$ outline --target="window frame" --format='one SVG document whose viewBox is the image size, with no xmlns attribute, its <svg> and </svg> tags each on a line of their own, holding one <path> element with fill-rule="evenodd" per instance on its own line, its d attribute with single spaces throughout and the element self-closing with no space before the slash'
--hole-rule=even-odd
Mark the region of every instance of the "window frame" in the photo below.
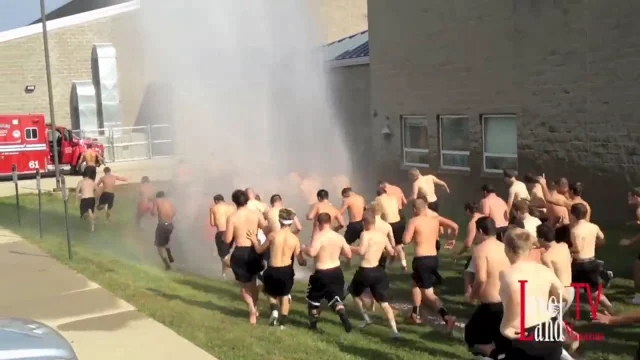
<svg viewBox="0 0 640 360">
<path fill-rule="evenodd" d="M 466 155 L 469 159 L 471 151 L 443 150 L 442 133 L 442 120 L 451 119 L 464 118 L 470 121 L 469 116 L 465 115 L 438 115 L 438 131 L 440 154 L 440 165 L 441 169 L 454 170 L 470 171 L 470 166 L 466 167 L 452 166 L 444 165 L 443 158 L 444 160 L 443 154 L 455 155 Z M 469 132 L 467 135 L 468 140 L 470 140 Z"/>
<path fill-rule="evenodd" d="M 402 144 L 401 142 L 402 149 L 403 165 L 406 166 L 429 168 L 429 164 L 408 162 L 406 158 L 406 154 L 407 150 L 410 152 L 426 154 L 428 155 L 431 151 L 428 149 L 424 149 L 410 148 L 406 147 L 405 142 L 406 138 L 405 133 L 405 120 L 417 119 L 423 121 L 425 126 L 427 129 L 427 138 L 428 136 L 428 117 L 425 115 L 401 115 L 401 124 Z"/>
<path fill-rule="evenodd" d="M 28 127 L 24 128 L 24 136 L 26 141 L 35 141 L 39 139 L 39 129 L 36 127 Z M 36 136 L 35 138 L 28 138 L 27 135 L 29 130 L 35 130 Z"/>
<path fill-rule="evenodd" d="M 483 163 L 483 172 L 490 173 L 502 173 L 504 169 L 487 169 L 486 164 L 486 157 L 489 156 L 494 157 L 513 158 L 518 159 L 518 154 L 512 155 L 506 154 L 490 153 L 486 152 L 485 126 L 485 122 L 487 118 L 515 118 L 516 124 L 516 144 L 518 135 L 517 130 L 517 114 L 482 114 L 481 117 L 482 137 Z"/>
</svg>

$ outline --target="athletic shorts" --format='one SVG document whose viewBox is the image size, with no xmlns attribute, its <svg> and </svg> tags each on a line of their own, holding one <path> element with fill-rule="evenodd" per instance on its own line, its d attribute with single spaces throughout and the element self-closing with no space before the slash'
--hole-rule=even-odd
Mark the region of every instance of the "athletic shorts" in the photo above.
<svg viewBox="0 0 640 360">
<path fill-rule="evenodd" d="M 236 246 L 230 257 L 231 268 L 235 277 L 236 281 L 244 284 L 254 281 L 259 273 L 263 271 L 264 267 L 262 260 L 262 256 L 256 252 L 253 246 L 244 246 L 242 247 Z"/>
<path fill-rule="evenodd" d="M 502 226 L 504 227 L 500 227 L 496 228 L 496 235 L 497 240 L 502 241 L 503 241 L 503 238 L 506 233 L 508 229 L 508 226 Z"/>
<path fill-rule="evenodd" d="M 282 297 L 290 295 L 294 282 L 294 277 L 293 264 L 288 266 L 276 267 L 268 266 L 262 275 L 263 275 L 264 292 L 271 297 Z"/>
<path fill-rule="evenodd" d="M 502 303 L 481 303 L 471 316 L 464 328 L 464 340 L 468 347 L 472 348 L 476 345 L 484 345 L 491 344 L 504 339 L 500 331 L 500 326 L 504 312 Z"/>
<path fill-rule="evenodd" d="M 593 259 L 582 261 L 574 261 L 572 264 L 572 283 L 587 283 L 592 290 L 597 290 L 600 284 L 600 275 L 601 266 L 599 262 L 594 258 Z"/>
<path fill-rule="evenodd" d="M 159 222 L 156 228 L 154 245 L 157 247 L 167 247 L 170 241 L 170 237 L 174 229 L 173 224 L 166 222 Z"/>
<path fill-rule="evenodd" d="M 98 207 L 101 209 L 105 207 L 106 206 L 109 210 L 113 208 L 115 194 L 110 192 L 103 192 L 100 196 L 98 203 Z"/>
<path fill-rule="evenodd" d="M 80 215 L 81 217 L 85 215 L 88 211 L 90 211 L 94 212 L 95 210 L 96 201 L 95 197 L 90 197 L 92 198 L 82 198 L 80 202 Z"/>
<path fill-rule="evenodd" d="M 402 245 L 403 243 L 403 236 L 406 226 L 406 221 L 402 219 L 397 222 L 393 223 L 390 223 L 395 241 L 396 246 L 397 245 Z"/>
<path fill-rule="evenodd" d="M 347 226 L 344 235 L 345 239 L 349 245 L 350 245 L 356 242 L 359 238 L 364 229 L 363 228 L 363 222 L 361 221 L 357 221 L 355 222 L 350 222 Z"/>
<path fill-rule="evenodd" d="M 427 205 L 428 209 L 429 209 L 437 213 L 439 213 L 439 204 L 438 200 L 436 200 L 432 202 L 428 202 Z"/>
<path fill-rule="evenodd" d="M 473 260 L 473 256 L 469 256 L 469 257 L 466 262 L 464 267 L 464 271 L 467 272 L 474 273 L 475 275 L 476 270 L 475 265 L 475 261 Z"/>
<path fill-rule="evenodd" d="M 439 261 L 436 255 L 426 256 L 414 257 L 412 263 L 412 268 L 413 272 L 411 276 L 413 280 L 420 289 L 431 289 L 439 276 L 438 271 L 438 267 Z"/>
<path fill-rule="evenodd" d="M 322 300 L 326 300 L 330 305 L 341 304 L 344 299 L 344 287 L 345 283 L 343 273 L 340 267 L 335 267 L 335 268 L 316 270 L 309 278 L 306 296 L 308 303 L 314 306 L 320 306 Z"/>
<path fill-rule="evenodd" d="M 215 242 L 217 249 L 218 256 L 222 259 L 229 255 L 230 251 L 233 246 L 233 240 L 230 244 L 225 243 L 224 239 L 225 231 L 218 231 L 215 235 Z"/>
<path fill-rule="evenodd" d="M 388 301 L 387 295 L 389 288 L 389 281 L 386 273 L 383 268 L 377 266 L 372 268 L 367 268 L 359 267 L 355 273 L 349 287 L 350 294 L 354 297 L 359 297 L 368 289 L 370 290 L 373 297 L 378 303 L 383 303 Z"/>
<path fill-rule="evenodd" d="M 525 329 L 525 337 L 533 337 L 533 340 L 521 340 L 518 338 L 505 341 L 505 345 L 496 347 L 497 352 L 505 355 L 500 359 L 509 360 L 560 360 L 562 355 L 562 341 L 536 341 L 534 333 L 537 327 L 541 326 L 546 327 L 546 323 L 533 326 Z M 558 320 L 554 318 L 550 322 L 555 329 L 558 325 L 555 324 Z M 547 330 L 543 329 L 537 331 L 545 334 Z M 553 333 L 554 329 L 548 329 L 549 333 Z"/>
</svg>

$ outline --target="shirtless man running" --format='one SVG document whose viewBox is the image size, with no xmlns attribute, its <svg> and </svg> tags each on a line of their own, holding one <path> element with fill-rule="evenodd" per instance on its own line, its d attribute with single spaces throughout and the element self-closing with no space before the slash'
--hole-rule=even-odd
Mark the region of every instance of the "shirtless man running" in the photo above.
<svg viewBox="0 0 640 360">
<path fill-rule="evenodd" d="M 472 248 L 477 235 L 476 226 L 476 222 L 479 218 L 484 216 L 481 212 L 479 205 L 475 203 L 467 202 L 464 206 L 465 213 L 469 216 L 469 220 L 467 227 L 466 237 L 462 247 L 456 256 L 456 258 L 464 254 L 467 250 Z M 471 294 L 475 271 L 475 265 L 473 260 L 473 256 L 469 256 L 464 267 L 464 284 L 465 298 L 469 299 Z"/>
<path fill-rule="evenodd" d="M 93 176 L 93 180 L 95 180 L 96 168 L 99 164 L 103 163 L 104 161 L 100 155 L 93 149 L 93 144 L 89 143 L 86 150 L 82 154 L 80 161 L 78 162 L 77 169 L 81 169 L 83 164 L 86 164 L 85 169 L 91 169 Z"/>
<path fill-rule="evenodd" d="M 230 255 L 230 251 L 233 246 L 233 242 L 227 244 L 224 239 L 225 237 L 226 225 L 228 217 L 235 212 L 235 207 L 233 204 L 227 203 L 221 194 L 218 194 L 213 197 L 214 203 L 209 209 L 210 217 L 210 226 L 216 227 L 215 242 L 218 255 L 221 260 L 221 273 L 224 278 L 226 275 L 226 271 L 228 268 L 228 256 Z"/>
<path fill-rule="evenodd" d="M 560 205 L 556 205 L 545 200 L 547 221 L 554 227 L 565 225 L 569 225 L 569 213 L 567 207 Z M 553 182 L 548 185 L 547 189 L 551 198 L 561 198 L 568 199 L 568 191 L 569 185 L 566 178 L 560 178 L 557 182 Z M 543 199 L 544 197 L 544 191 L 542 186 L 540 183 L 540 187 L 543 192 Z M 562 202 L 562 200 L 558 200 L 558 202 Z"/>
<path fill-rule="evenodd" d="M 339 210 L 329 202 L 329 194 L 327 190 L 322 189 L 317 191 L 316 198 L 317 196 L 317 202 L 312 205 L 307 215 L 307 220 L 313 221 L 313 235 L 318 229 L 318 223 L 315 218 L 320 214 L 323 213 L 329 214 L 331 218 L 331 224 L 337 221 L 337 225 L 333 229 L 334 231 L 338 231 L 345 227 L 344 219 Z"/>
<path fill-rule="evenodd" d="M 280 229 L 281 225 L 279 214 L 280 214 L 280 210 L 285 209 L 282 198 L 279 194 L 273 194 L 270 199 L 271 208 L 266 212 L 267 228 L 267 234 L 274 232 Z M 293 224 L 289 227 L 292 233 L 295 235 L 299 234 L 302 229 L 302 226 L 298 218 L 294 212 Z"/>
<path fill-rule="evenodd" d="M 343 203 L 340 209 L 341 217 L 347 210 L 349 215 L 349 223 L 346 228 L 344 235 L 345 239 L 350 246 L 360 238 L 360 235 L 363 231 L 363 215 L 366 204 L 365 199 L 360 195 L 354 192 L 351 188 L 347 187 L 342 190 Z M 348 264 L 349 268 L 351 265 L 350 260 Z"/>
<path fill-rule="evenodd" d="M 575 288 L 571 287 L 572 277 L 572 264 L 570 232 L 568 225 L 562 225 L 566 229 L 560 228 L 556 229 L 550 224 L 546 223 L 538 226 L 536 232 L 537 237 L 542 247 L 546 250 L 542 256 L 542 264 L 553 270 L 556 275 L 564 286 L 562 310 L 563 315 L 567 314 L 570 307 L 575 297 Z M 579 340 L 571 332 L 570 327 L 565 326 L 563 331 L 566 332 L 565 341 L 570 347 L 571 352 L 576 351 L 579 345 Z"/>
<path fill-rule="evenodd" d="M 410 220 L 403 236 L 403 242 L 406 246 L 415 240 L 415 254 L 412 265 L 412 295 L 414 304 L 410 318 L 413 323 L 421 323 L 419 309 L 424 297 L 431 304 L 445 322 L 448 331 L 452 331 L 456 318 L 450 315 L 434 292 L 433 286 L 438 274 L 438 260 L 436 244 L 441 226 L 450 230 L 453 237 L 457 236 L 458 230 L 458 225 L 446 218 L 429 214 L 426 204 L 423 200 L 418 199 L 414 201 L 413 207 L 415 216 Z"/>
<path fill-rule="evenodd" d="M 293 260 L 297 257 L 300 265 L 305 267 L 306 261 L 301 255 L 300 241 L 291 229 L 291 226 L 294 222 L 296 215 L 291 209 L 281 208 L 278 211 L 279 228 L 269 233 L 265 242 L 261 245 L 253 236 L 252 241 L 255 249 L 258 254 L 264 253 L 269 248 L 271 253 L 268 265 L 263 274 L 264 291 L 269 297 L 271 315 L 269 321 L 270 326 L 275 326 L 279 325 L 282 330 L 287 322 L 291 299 L 290 295 L 294 282 L 294 267 Z M 278 313 L 278 306 L 280 310 Z"/>
<path fill-rule="evenodd" d="M 404 271 L 407 271 L 407 263 L 402 241 L 406 226 L 405 220 L 401 218 L 398 210 L 398 204 L 396 198 L 386 193 L 386 188 L 379 188 L 380 195 L 376 197 L 376 203 L 382 211 L 382 217 L 391 227 L 393 232 L 393 236 L 395 240 L 395 257 L 400 257 L 401 265 Z M 392 261 L 393 261 L 394 257 L 391 257 Z"/>
<path fill-rule="evenodd" d="M 171 265 L 174 261 L 169 244 L 171 235 L 174 229 L 173 222 L 176 212 L 175 207 L 171 201 L 165 197 L 165 194 L 162 190 L 156 193 L 155 205 L 154 207 L 157 212 L 158 223 L 156 228 L 154 245 L 156 246 L 159 255 L 165 266 L 165 270 L 171 270 Z"/>
<path fill-rule="evenodd" d="M 255 325 L 258 317 L 258 306 L 259 294 L 256 280 L 259 273 L 264 269 L 262 256 L 258 254 L 253 245 L 253 239 L 247 239 L 247 233 L 257 236 L 258 230 L 266 228 L 266 222 L 262 214 L 257 211 L 248 208 L 247 204 L 249 200 L 247 193 L 243 190 L 235 190 L 232 194 L 232 200 L 238 210 L 227 218 L 224 237 L 225 244 L 230 244 L 235 241 L 235 248 L 231 255 L 230 261 L 232 270 L 236 280 L 241 284 L 241 296 L 248 306 L 249 316 L 249 320 L 251 324 Z"/>
<path fill-rule="evenodd" d="M 529 201 L 531 200 L 527 187 L 524 183 L 518 180 L 516 176 L 516 172 L 512 170 L 504 170 L 503 173 L 505 183 L 509 186 L 508 197 L 507 204 L 508 212 L 511 216 L 511 211 L 514 201 L 520 200 L 524 200 Z"/>
<path fill-rule="evenodd" d="M 485 216 L 477 219 L 476 224 L 477 235 L 479 242 L 473 252 L 473 259 L 475 266 L 475 278 L 469 300 L 478 300 L 480 304 L 475 311 L 465 326 L 464 340 L 472 353 L 479 354 L 478 345 L 494 344 L 501 341 L 505 341 L 500 332 L 500 326 L 503 316 L 503 306 L 500 294 L 500 274 L 511 266 L 506 254 L 504 244 L 496 239 L 496 225 L 492 218 Z"/>
<path fill-rule="evenodd" d="M 380 181 L 378 184 L 378 191 L 383 190 L 389 195 L 395 198 L 398 205 L 398 210 L 400 213 L 400 217 L 404 219 L 404 215 L 402 211 L 404 207 L 407 203 L 407 200 L 401 188 L 384 181 Z"/>
<path fill-rule="evenodd" d="M 141 178 L 140 185 L 138 191 L 138 199 L 136 211 L 136 215 L 135 222 L 137 227 L 140 228 L 140 223 L 142 218 L 148 214 L 153 213 L 155 204 L 153 193 L 153 187 L 150 180 L 146 175 Z"/>
<path fill-rule="evenodd" d="M 88 220 L 90 224 L 90 230 L 92 233 L 95 229 L 95 223 L 94 214 L 96 202 L 95 195 L 97 189 L 95 181 L 88 176 L 89 171 L 85 170 L 82 179 L 78 183 L 76 187 L 76 193 L 78 198 L 80 198 L 80 214 L 81 218 Z"/>
<path fill-rule="evenodd" d="M 311 329 L 317 329 L 321 301 L 326 300 L 333 311 L 337 313 L 346 332 L 351 332 L 352 326 L 348 318 L 343 304 L 345 279 L 340 264 L 340 255 L 349 259 L 352 255 L 351 250 L 345 239 L 331 228 L 332 217 L 329 213 L 324 212 L 317 214 L 317 229 L 314 233 L 310 247 L 303 246 L 302 250 L 305 255 L 315 259 L 315 272 L 310 276 L 306 296 L 308 304 L 309 325 Z"/>
<path fill-rule="evenodd" d="M 588 208 L 582 203 L 577 203 L 572 205 L 570 211 L 571 221 L 573 225 L 571 228 L 571 242 L 573 245 L 572 251 L 574 255 L 571 272 L 573 283 L 586 283 L 589 287 L 593 295 L 602 288 L 600 277 L 601 265 L 595 257 L 595 250 L 597 246 L 602 246 L 605 241 L 604 235 L 599 227 L 587 220 Z M 613 314 L 613 307 L 611 303 L 604 294 L 599 294 L 600 298 L 599 300 L 609 314 Z"/>
<path fill-rule="evenodd" d="M 414 168 L 408 171 L 410 179 L 413 183 L 412 188 L 412 194 L 409 200 L 414 200 L 418 199 L 418 196 L 421 192 L 426 198 L 428 203 L 433 210 L 437 212 L 439 211 L 439 205 L 437 197 L 435 193 L 435 184 L 442 186 L 448 193 L 451 193 L 446 183 L 433 175 L 422 175 L 418 169 Z"/>
<path fill-rule="evenodd" d="M 366 311 L 363 306 L 363 301 L 362 296 L 367 289 L 369 289 L 375 300 L 382 308 L 388 320 L 392 330 L 392 334 L 394 338 L 399 336 L 393 310 L 388 302 L 389 281 L 385 270 L 379 266 L 380 259 L 385 251 L 392 255 L 394 251 L 393 247 L 384 234 L 375 228 L 376 217 L 375 212 L 371 210 L 367 210 L 364 214 L 364 231 L 361 233 L 359 245 L 351 248 L 352 254 L 357 254 L 363 257 L 360 266 L 354 275 L 350 285 L 349 290 L 355 301 L 363 317 L 364 322 L 363 327 L 372 323 Z"/>
<path fill-rule="evenodd" d="M 115 186 L 118 181 L 122 182 L 126 182 L 128 180 L 124 177 L 122 177 L 112 174 L 110 167 L 104 167 L 104 176 L 100 178 L 97 184 L 98 189 L 102 184 L 102 192 L 99 198 L 97 210 L 102 211 L 106 206 L 106 221 L 108 222 L 111 216 L 111 211 L 113 207 L 115 196 Z"/>
<path fill-rule="evenodd" d="M 504 200 L 497 195 L 493 185 L 486 184 L 482 186 L 483 198 L 480 203 L 480 207 L 484 216 L 488 216 L 492 218 L 496 224 L 497 239 L 501 240 L 509 224 L 509 208 Z"/>
<path fill-rule="evenodd" d="M 538 182 L 541 184 L 546 202 L 555 205 L 564 207 L 570 210 L 573 204 L 579 203 L 584 204 L 587 210 L 587 214 L 586 221 L 590 221 L 591 213 L 591 208 L 587 202 L 582 198 L 583 187 L 581 183 L 574 183 L 569 185 L 569 199 L 559 194 L 552 195 L 547 186 L 546 178 L 543 176 L 537 178 Z"/>
</svg>

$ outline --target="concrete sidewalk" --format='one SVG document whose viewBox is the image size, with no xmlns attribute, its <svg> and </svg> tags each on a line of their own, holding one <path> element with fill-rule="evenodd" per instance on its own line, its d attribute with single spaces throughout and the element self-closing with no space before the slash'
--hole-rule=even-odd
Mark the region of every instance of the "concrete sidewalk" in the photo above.
<svg viewBox="0 0 640 360">
<path fill-rule="evenodd" d="M 80 360 L 148 360 L 178 359 L 201 360 L 215 360 L 215 358 L 163 325 L 138 312 L 135 308 L 68 267 L 60 263 L 39 249 L 12 233 L 0 228 L 0 282 L 5 290 L 0 297 L 0 316 L 24 317 L 42 322 L 58 330 L 73 346 Z"/>
</svg>

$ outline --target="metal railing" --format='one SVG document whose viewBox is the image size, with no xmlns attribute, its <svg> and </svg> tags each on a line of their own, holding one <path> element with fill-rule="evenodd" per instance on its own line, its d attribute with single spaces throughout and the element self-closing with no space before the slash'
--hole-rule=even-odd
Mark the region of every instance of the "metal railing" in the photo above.
<svg viewBox="0 0 640 360">
<path fill-rule="evenodd" d="M 166 124 L 153 125 L 126 127 L 119 127 L 96 129 L 82 130 L 76 130 L 72 131 L 74 135 L 81 139 L 87 138 L 96 139 L 96 141 L 104 145 L 104 157 L 106 162 L 117 162 L 141 160 L 171 156 L 174 154 L 174 147 L 173 132 L 170 125 Z"/>
</svg>

